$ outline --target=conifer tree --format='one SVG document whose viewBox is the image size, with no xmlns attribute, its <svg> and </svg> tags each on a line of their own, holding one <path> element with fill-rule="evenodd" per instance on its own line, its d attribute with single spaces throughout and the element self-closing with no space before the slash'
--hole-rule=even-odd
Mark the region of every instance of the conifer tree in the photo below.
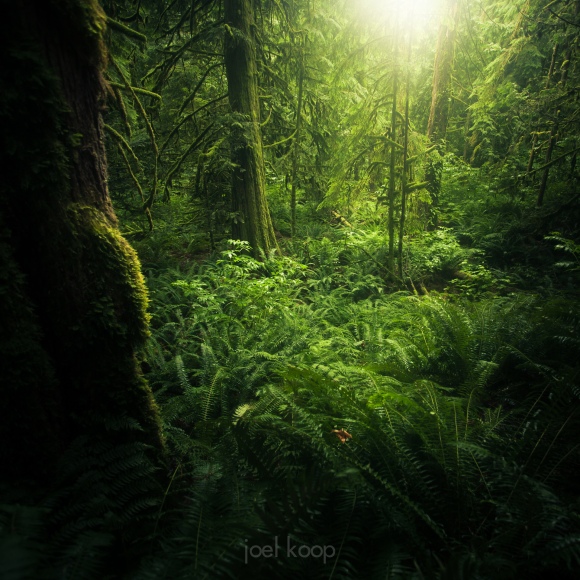
<svg viewBox="0 0 580 580">
<path fill-rule="evenodd" d="M 458 0 L 447 0 L 446 10 L 447 14 L 440 26 L 437 41 L 434 66 L 432 96 L 427 131 L 427 135 L 430 140 L 437 148 L 440 155 L 444 153 L 443 142 L 446 136 L 449 114 L 451 94 L 451 87 L 455 46 L 455 22 L 458 5 Z M 441 161 L 431 161 L 427 168 L 426 176 L 429 183 L 428 190 L 432 197 L 433 204 L 437 206 L 441 185 L 441 176 L 442 166 Z"/>
<path fill-rule="evenodd" d="M 107 23 L 97 0 L 40 1 L 26 0 L 12 5 L 2 22 L 0 61 L 0 84 L 8 89 L 0 95 L 0 114 L 5 167 L 0 192 L 0 347 L 0 406 L 2 410 L 0 456 L 5 475 L 18 481 L 25 476 L 40 479 L 52 474 L 60 455 L 75 437 L 104 438 L 114 443 L 141 440 L 160 450 L 162 446 L 157 410 L 148 386 L 139 369 L 138 352 L 148 334 L 147 296 L 136 253 L 120 234 L 108 191 L 102 115 L 105 93 L 103 74 L 107 56 L 102 37 Z M 118 425 L 131 423 L 139 429 L 118 429 Z"/>
<path fill-rule="evenodd" d="M 253 0 L 225 0 L 225 32 L 224 53 L 230 106 L 237 119 L 232 125 L 232 160 L 234 164 L 232 194 L 233 225 L 232 234 L 234 238 L 248 241 L 256 254 L 261 250 L 267 253 L 274 248 L 278 248 L 266 199 L 265 186 L 265 175 L 260 118 L 254 33 Z"/>
</svg>

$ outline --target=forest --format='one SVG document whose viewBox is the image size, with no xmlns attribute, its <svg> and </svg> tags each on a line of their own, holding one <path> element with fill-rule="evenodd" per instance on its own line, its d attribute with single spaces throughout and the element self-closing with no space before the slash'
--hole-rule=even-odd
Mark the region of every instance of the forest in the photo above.
<svg viewBox="0 0 580 580">
<path fill-rule="evenodd" d="M 0 198 L 0 572 L 1 579 L 395 579 L 435 580 L 580 578 L 580 124 L 580 0 L 22 0 L 4 3 L 0 29 L 0 135 L 3 164 Z"/>
</svg>

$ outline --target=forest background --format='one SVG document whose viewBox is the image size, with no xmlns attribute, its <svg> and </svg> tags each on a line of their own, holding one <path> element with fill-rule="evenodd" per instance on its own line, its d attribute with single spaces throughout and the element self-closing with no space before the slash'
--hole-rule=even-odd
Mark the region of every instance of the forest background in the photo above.
<svg viewBox="0 0 580 580">
<path fill-rule="evenodd" d="M 407 2 L 300 0 L 150 0 L 27 2 L 13 9 L 3 26 L 0 115 L 6 129 L 2 148 L 10 162 L 0 198 L 2 397 L 2 461 L 7 473 L 0 495 L 0 576 L 4 578 L 546 578 L 576 578 L 580 567 L 579 236 L 578 145 L 580 69 L 578 65 L 579 0 L 442 0 Z M 273 545 L 275 536 L 300 547 L 332 546 L 334 557 L 249 557 L 248 547 Z"/>
</svg>

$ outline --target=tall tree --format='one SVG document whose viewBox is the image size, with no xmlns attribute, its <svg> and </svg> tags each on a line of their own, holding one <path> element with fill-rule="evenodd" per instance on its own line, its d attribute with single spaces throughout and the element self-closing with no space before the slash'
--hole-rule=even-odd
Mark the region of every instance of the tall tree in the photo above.
<svg viewBox="0 0 580 580">
<path fill-rule="evenodd" d="M 443 142 L 446 136 L 448 122 L 455 46 L 455 22 L 457 14 L 458 0 L 446 0 L 446 14 L 440 26 L 437 41 L 434 66 L 431 103 L 427 131 L 427 135 L 432 144 L 436 145 L 439 154 L 444 153 Z M 428 190 L 432 197 L 433 204 L 437 204 L 440 191 L 442 164 L 440 159 L 430 161 L 427 169 L 426 176 L 429 183 Z"/>
<path fill-rule="evenodd" d="M 557 144 L 560 127 L 559 119 L 561 111 L 557 110 L 553 118 L 548 144 L 544 161 L 544 166 L 537 197 L 537 206 L 539 207 L 543 205 L 544 198 L 547 187 L 553 152 Z M 564 58 L 561 68 L 560 88 L 563 92 L 567 83 L 571 60 L 573 56 L 574 48 L 577 42 L 577 36 L 575 36 L 573 41 L 567 49 Z M 571 23 L 573 27 L 578 27 L 577 22 L 580 11 L 580 1 L 576 0 L 574 3 L 573 19 L 566 23 Z M 551 66 L 551 72 L 553 72 L 553 63 Z"/>
<path fill-rule="evenodd" d="M 144 441 L 158 449 L 162 446 L 157 410 L 149 388 L 140 371 L 137 354 L 148 334 L 147 295 L 136 254 L 120 234 L 107 187 L 107 170 L 101 114 L 106 90 L 102 74 L 107 59 L 102 39 L 106 20 L 96 0 L 25 0 L 12 4 L 2 21 L 0 60 L 0 83 L 9 89 L 0 94 L 0 115 L 5 166 L 0 191 L 0 297 L 0 408 L 4 409 L 0 425 L 0 457 L 5 475 L 17 480 L 26 477 L 43 478 L 52 473 L 60 455 L 75 437 L 104 437 L 113 442 Z M 120 424 L 134 424 L 137 420 L 140 429 L 118 429 Z"/>
<path fill-rule="evenodd" d="M 232 207 L 234 218 L 232 237 L 248 241 L 256 254 L 261 250 L 267 253 L 277 245 L 266 198 L 265 185 L 265 173 L 260 118 L 254 31 L 253 0 L 225 0 L 225 33 L 224 52 L 230 107 L 237 118 L 232 124 L 232 160 L 234 165 L 233 176 Z"/>
<path fill-rule="evenodd" d="M 398 80 L 398 37 L 396 26 L 393 38 L 393 51 L 394 59 L 392 89 L 393 93 L 392 100 L 390 134 L 390 141 L 389 181 L 388 190 L 388 223 L 389 245 L 388 270 L 390 275 L 394 276 L 395 218 L 394 217 L 395 195 L 396 169 L 397 126 L 397 102 Z"/>
</svg>

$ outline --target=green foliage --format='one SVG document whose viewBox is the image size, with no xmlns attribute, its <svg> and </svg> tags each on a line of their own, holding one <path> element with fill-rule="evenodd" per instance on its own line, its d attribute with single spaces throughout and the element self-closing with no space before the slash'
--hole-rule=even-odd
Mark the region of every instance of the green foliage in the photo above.
<svg viewBox="0 0 580 580">
<path fill-rule="evenodd" d="M 551 236 L 546 236 L 545 240 L 556 242 L 554 248 L 562 251 L 571 259 L 564 261 L 559 261 L 554 265 L 558 267 L 571 272 L 576 272 L 580 270 L 580 244 L 578 244 L 572 240 L 564 237 L 558 232 L 552 232 Z"/>
<path fill-rule="evenodd" d="M 532 574 L 532 570 L 559 570 L 563 575 L 578 565 L 578 517 L 572 495 L 557 473 L 574 473 L 578 411 L 577 388 L 565 349 L 572 349 L 576 326 L 557 315 L 564 304 L 539 305 L 533 298 L 496 298 L 470 305 L 450 302 L 443 298 L 375 293 L 357 298 L 356 285 L 344 286 L 350 262 L 363 247 L 373 256 L 373 235 L 354 232 L 337 240 L 306 241 L 303 251 L 310 264 L 272 257 L 259 263 L 245 253 L 243 244 L 233 244 L 216 259 L 188 275 L 152 280 L 157 307 L 149 357 L 152 367 L 149 376 L 162 402 L 169 444 L 178 459 L 170 493 L 189 493 L 191 503 L 173 531 L 169 529 L 164 555 L 153 556 L 144 566 L 149 578 L 163 571 L 177 577 L 221 573 L 224 577 L 252 575 L 327 577 L 333 569 L 338 577 L 380 577 L 390 570 L 402 577 L 443 577 L 464 572 L 482 578 Z M 245 546 L 272 544 L 274 536 L 301 545 L 333 545 L 338 553 L 332 563 L 285 557 L 245 561 Z M 341 429 L 349 435 L 342 444 Z"/>
<path fill-rule="evenodd" d="M 365 21 L 341 4 L 264 1 L 257 6 L 255 31 L 266 176 L 273 219 L 286 255 L 251 256 L 248 243 L 227 239 L 227 231 L 241 214 L 231 211 L 231 131 L 246 122 L 229 111 L 222 59 L 223 26 L 219 2 L 102 2 L 110 18 L 125 24 L 109 28 L 111 91 L 107 116 L 111 191 L 127 236 L 133 240 L 147 275 L 151 312 L 149 338 L 145 310 L 148 301 L 135 254 L 101 216 L 80 205 L 68 208 L 74 241 L 69 259 L 90 262 L 91 274 L 78 290 L 91 295 L 85 339 L 105 331 L 107 349 L 90 360 L 92 367 L 109 369 L 113 394 L 86 402 L 96 417 L 63 455 L 48 492 L 5 487 L 0 506 L 0 576 L 10 578 L 434 578 L 575 578 L 580 568 L 579 460 L 580 405 L 578 280 L 577 111 L 572 96 L 577 85 L 575 2 L 460 2 L 445 154 L 428 150 L 424 133 L 431 104 L 435 25 L 411 39 L 411 62 L 393 59 L 394 19 Z M 52 385 L 50 361 L 38 344 L 37 321 L 7 241 L 13 234 L 1 224 L 5 315 L 15 309 L 5 346 L 12 362 L 3 376 Z M 144 428 L 127 413 L 116 413 L 118 403 L 156 408 L 135 370 L 136 358 L 110 359 L 128 340 L 144 344 L 140 364 L 158 403 L 168 452 L 162 474 L 153 467 L 151 449 L 140 440 Z M 386 224 L 387 162 L 392 145 L 396 150 L 394 221 L 400 228 L 403 182 L 409 180 L 401 273 L 388 271 L 389 239 Z M 394 145 L 388 130 L 394 72 L 409 68 L 411 117 L 407 126 L 399 106 Z M 333 547 L 331 559 L 293 557 L 286 545 Z M 248 547 L 272 545 L 277 537 L 282 550 L 279 558 L 248 557 Z M 545 208 L 531 207 L 546 165 L 551 162 Z M 432 166 L 442 181 L 434 201 L 421 183 Z M 23 193 L 34 192 L 43 163 L 22 178 Z M 27 87 L 47 79 L 24 57 Z M 408 173 L 403 177 L 403 130 L 409 132 Z M 291 187 L 297 195 L 296 228 L 291 240 Z M 15 141 L 19 157 L 29 156 L 28 137 Z M 546 152 L 554 128 L 559 132 L 552 162 Z M 34 427 L 49 440 L 52 433 L 45 423 Z M 303 88 L 302 110 L 298 106 L 298 86 Z M 430 213 L 438 225 L 426 230 Z M 104 424 L 107 436 L 94 436 Z M 557 68 L 549 73 L 551 53 Z"/>
<path fill-rule="evenodd" d="M 52 491 L 40 495 L 26 488 L 2 487 L 3 503 L 0 507 L 0 550 L 2 554 L 0 569 L 3 578 L 17 579 L 31 577 L 42 579 L 46 578 L 87 579 L 110 577 L 113 569 L 116 576 L 125 576 L 135 567 L 135 559 L 143 558 L 149 541 L 155 529 L 159 511 L 160 492 L 155 477 L 155 469 L 147 446 L 136 442 L 119 445 L 112 439 L 79 437 L 61 457 L 58 481 L 53 482 Z M 143 430 L 135 420 L 110 420 L 106 426 L 110 433 L 117 431 L 133 432 Z"/>
</svg>

